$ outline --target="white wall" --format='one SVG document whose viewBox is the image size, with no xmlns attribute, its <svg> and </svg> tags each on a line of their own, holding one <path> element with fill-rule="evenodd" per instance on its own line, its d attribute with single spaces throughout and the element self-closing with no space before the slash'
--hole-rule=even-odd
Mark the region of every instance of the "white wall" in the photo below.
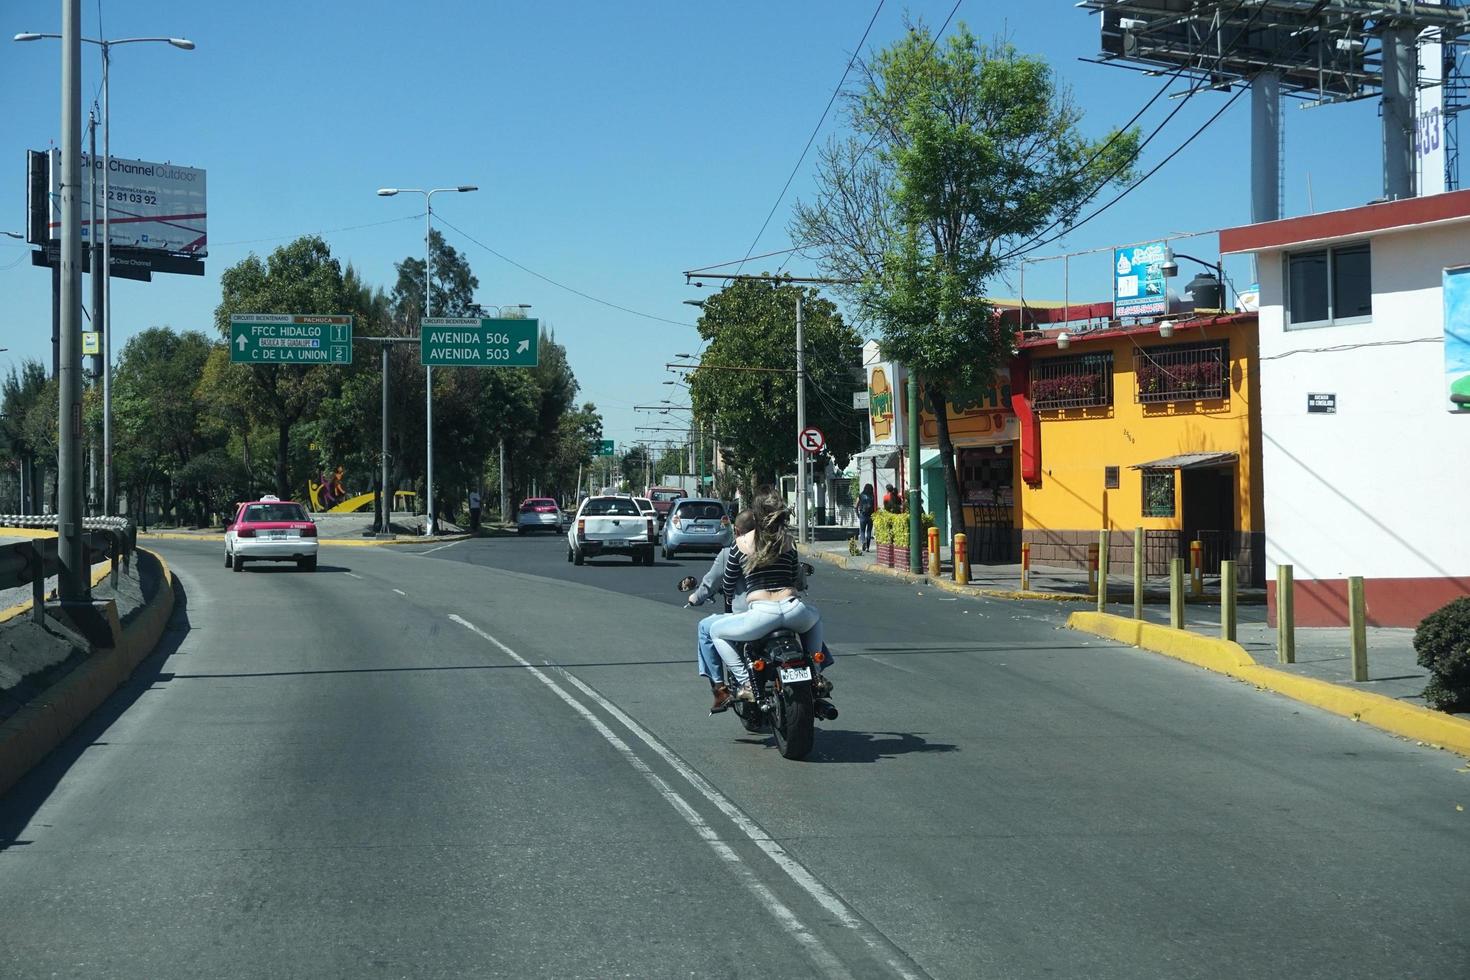
<svg viewBox="0 0 1470 980">
<path fill-rule="evenodd" d="M 1293 564 L 1296 579 L 1448 577 L 1470 575 L 1470 523 L 1464 507 L 1470 484 L 1470 418 L 1449 413 L 1446 406 L 1441 277 L 1443 267 L 1470 263 L 1470 225 L 1457 224 L 1377 235 L 1372 241 L 1373 315 L 1370 323 L 1283 331 L 1282 252 L 1259 254 L 1262 421 L 1268 576 L 1278 563 Z M 1336 415 L 1307 415 L 1308 392 L 1336 392 Z M 1366 344 L 1335 352 L 1321 349 Z"/>
</svg>

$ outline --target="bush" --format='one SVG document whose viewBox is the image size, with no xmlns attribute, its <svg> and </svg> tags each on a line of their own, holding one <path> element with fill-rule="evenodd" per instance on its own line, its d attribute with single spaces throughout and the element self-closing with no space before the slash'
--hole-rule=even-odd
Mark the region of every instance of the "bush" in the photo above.
<svg viewBox="0 0 1470 980">
<path fill-rule="evenodd" d="M 883 544 L 894 544 L 899 524 L 903 524 L 906 542 L 907 515 L 895 514 L 887 511 L 879 510 L 873 514 L 874 534 L 874 541 Z"/>
<path fill-rule="evenodd" d="M 1418 664 L 1430 670 L 1432 676 L 1423 693 L 1429 706 L 1449 712 L 1470 710 L 1470 597 L 1455 599 L 1424 619 L 1416 629 L 1413 642 Z"/>
<path fill-rule="evenodd" d="M 848 539 L 848 550 L 850 556 L 857 556 L 861 554 L 861 548 L 857 538 L 853 537 Z"/>
</svg>

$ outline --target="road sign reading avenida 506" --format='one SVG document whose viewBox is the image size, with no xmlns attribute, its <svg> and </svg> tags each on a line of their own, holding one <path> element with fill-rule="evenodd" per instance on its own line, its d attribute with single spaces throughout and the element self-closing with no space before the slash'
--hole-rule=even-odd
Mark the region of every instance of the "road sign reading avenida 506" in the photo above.
<svg viewBox="0 0 1470 980">
<path fill-rule="evenodd" d="M 430 366 L 533 367 L 538 365 L 539 320 L 527 318 L 426 318 L 421 320 L 421 365 Z"/>
<path fill-rule="evenodd" d="M 344 315 L 237 314 L 231 316 L 230 356 L 232 362 L 264 364 L 347 364 L 352 362 L 352 340 L 353 316 Z"/>
</svg>

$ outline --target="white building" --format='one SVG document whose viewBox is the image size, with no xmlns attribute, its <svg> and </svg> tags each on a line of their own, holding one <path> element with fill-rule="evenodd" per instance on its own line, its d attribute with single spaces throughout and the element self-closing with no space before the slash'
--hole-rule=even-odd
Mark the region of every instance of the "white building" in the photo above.
<svg viewBox="0 0 1470 980">
<path fill-rule="evenodd" d="M 1346 622 L 1348 576 L 1364 576 L 1370 624 L 1410 626 L 1455 597 L 1470 595 L 1470 364 L 1470 191 L 1459 191 L 1241 227 L 1220 233 L 1222 253 L 1255 253 L 1259 278 L 1261 413 L 1268 589 L 1274 612 L 1276 565 L 1293 565 L 1297 624 L 1332 625 Z"/>
</svg>

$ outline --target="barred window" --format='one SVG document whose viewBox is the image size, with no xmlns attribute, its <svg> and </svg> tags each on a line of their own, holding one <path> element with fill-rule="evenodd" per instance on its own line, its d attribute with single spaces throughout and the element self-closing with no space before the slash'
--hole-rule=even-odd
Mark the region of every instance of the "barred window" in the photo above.
<svg viewBox="0 0 1470 980">
<path fill-rule="evenodd" d="M 1107 407 L 1113 405 L 1113 356 L 1111 351 L 1072 357 L 1049 358 L 1032 362 L 1030 379 L 1030 394 L 1033 406 L 1037 410 L 1095 407 Z"/>
<path fill-rule="evenodd" d="M 1228 345 L 1219 343 L 1153 346 L 1139 350 L 1134 354 L 1134 365 L 1136 400 L 1141 403 L 1154 403 L 1225 398 L 1229 392 Z"/>
<path fill-rule="evenodd" d="M 1175 470 L 1144 470 L 1142 474 L 1143 503 L 1142 512 L 1144 517 L 1154 517 L 1171 518 L 1175 516 Z"/>
</svg>

